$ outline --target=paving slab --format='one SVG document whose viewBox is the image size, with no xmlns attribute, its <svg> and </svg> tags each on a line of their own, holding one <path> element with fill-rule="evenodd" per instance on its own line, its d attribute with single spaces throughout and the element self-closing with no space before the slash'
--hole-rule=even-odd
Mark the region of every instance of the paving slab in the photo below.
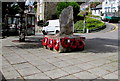
<svg viewBox="0 0 120 81">
<path fill-rule="evenodd" d="M 98 59 L 100 60 L 96 60 L 89 62 L 87 62 L 95 66 L 99 66 L 110 63 L 112 61 L 105 59 Z"/>
<path fill-rule="evenodd" d="M 56 58 L 50 58 L 45 60 L 50 63 L 56 62 L 59 62 L 63 60 Z"/>
<path fill-rule="evenodd" d="M 27 80 L 32 79 L 50 79 L 48 76 L 41 72 L 39 73 L 28 76 L 25 76 L 24 79 L 29 79 Z"/>
<path fill-rule="evenodd" d="M 118 79 L 118 75 L 113 74 L 115 73 L 111 73 L 102 77 L 105 79 Z"/>
<path fill-rule="evenodd" d="M 89 63 L 80 63 L 82 64 L 77 64 L 75 65 L 84 70 L 92 69 L 90 68 L 95 68 L 95 66 Z"/>
<path fill-rule="evenodd" d="M 110 72 L 114 72 L 118 70 L 118 68 L 116 67 L 112 67 L 111 65 L 111 67 L 108 65 L 104 65 L 99 67 L 105 70 Z"/>
<path fill-rule="evenodd" d="M 62 80 L 67 79 L 79 79 L 73 75 L 67 75 L 69 76 L 64 76 L 58 79 L 64 79 Z"/>
<path fill-rule="evenodd" d="M 74 75 L 74 76 L 80 79 L 95 79 L 99 76 L 96 76 L 86 71 L 82 71 L 84 72 L 80 72 L 72 75 Z"/>
<path fill-rule="evenodd" d="M 107 71 L 100 68 L 94 68 L 89 70 L 88 71 L 97 76 L 103 77 L 104 76 L 107 74 L 111 73 Z"/>
<path fill-rule="evenodd" d="M 68 73 L 60 69 L 55 69 L 55 70 L 44 72 L 46 75 L 53 79 L 59 78 L 64 76 L 68 75 Z"/>
<path fill-rule="evenodd" d="M 4 72 L 3 70 L 3 74 L 5 78 L 6 79 L 19 79 L 17 78 L 21 77 L 19 73 L 15 70 L 10 70 L 12 71 L 6 71 Z"/>
<path fill-rule="evenodd" d="M 41 60 L 40 58 L 34 55 L 26 55 L 28 56 L 24 56 L 23 58 L 28 61 Z"/>
<path fill-rule="evenodd" d="M 31 60 L 28 62 L 35 66 L 39 66 L 44 64 L 48 64 L 50 63 L 44 60 L 40 60 L 42 59 L 37 60 L 33 59 L 35 60 Z"/>
<path fill-rule="evenodd" d="M 20 70 L 26 68 L 34 67 L 34 66 L 27 62 L 26 63 L 18 64 L 12 66 L 17 70 Z"/>
<path fill-rule="evenodd" d="M 27 81 L 22 78 L 20 78 L 18 79 L 7 79 L 7 81 Z"/>
<path fill-rule="evenodd" d="M 75 58 L 77 59 L 74 58 L 72 59 L 70 59 L 66 61 L 73 65 L 78 64 L 82 64 L 84 62 L 79 59 L 81 58 Z"/>
<path fill-rule="evenodd" d="M 71 63 L 64 61 L 59 61 L 61 62 L 56 62 L 52 63 L 53 65 L 59 68 L 65 67 L 69 66 L 68 67 L 72 64 Z"/>
<path fill-rule="evenodd" d="M 7 60 L 11 63 L 10 64 L 14 65 L 15 64 L 27 62 L 27 61 L 22 58 L 15 58 Z"/>
<path fill-rule="evenodd" d="M 57 56 L 56 58 L 66 61 L 74 58 L 70 57 L 72 56 L 61 54 L 61 56 Z"/>
<path fill-rule="evenodd" d="M 84 70 L 76 66 L 74 66 L 70 65 L 72 66 L 61 68 L 61 69 L 70 74 L 71 74 L 83 71 Z"/>
<path fill-rule="evenodd" d="M 118 68 L 118 64 L 119 66 L 118 62 L 112 62 L 107 65 Z"/>
<path fill-rule="evenodd" d="M 94 80 L 90 80 L 93 81 L 109 81 L 105 79 L 96 79 Z"/>
<path fill-rule="evenodd" d="M 4 67 L 4 66 L 7 66 L 11 64 L 7 60 L 4 60 L 2 59 L 2 66 Z M 3 57 L 2 57 L 3 58 Z"/>
<path fill-rule="evenodd" d="M 14 71 L 16 69 L 11 65 L 10 64 L 6 66 L 2 66 L 2 71 L 5 72 L 10 71 Z"/>
<path fill-rule="evenodd" d="M 82 81 L 84 80 L 76 79 L 58 79 L 54 80 L 51 81 Z"/>
<path fill-rule="evenodd" d="M 22 77 L 30 75 L 35 74 L 41 72 L 41 71 L 34 67 L 30 67 L 28 68 L 24 68 L 17 71 L 22 75 L 20 76 L 24 76 Z"/>
<path fill-rule="evenodd" d="M 120 72 L 120 70 L 116 70 L 118 71 L 112 72 L 114 73 L 119 76 L 120 76 L 120 74 L 117 72 Z"/>
<path fill-rule="evenodd" d="M 57 69 L 57 67 L 49 63 L 50 64 L 44 64 L 37 66 L 36 66 L 39 70 L 43 72 L 50 71 L 56 69 Z"/>
</svg>

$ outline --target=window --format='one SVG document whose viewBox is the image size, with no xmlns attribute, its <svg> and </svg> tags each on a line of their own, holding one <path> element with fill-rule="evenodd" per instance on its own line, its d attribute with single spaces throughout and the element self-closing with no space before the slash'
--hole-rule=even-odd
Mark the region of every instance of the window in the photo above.
<svg viewBox="0 0 120 81">
<path fill-rule="evenodd" d="M 32 25 L 35 25 L 35 18 L 36 17 L 32 16 Z"/>
<path fill-rule="evenodd" d="M 49 22 L 47 22 L 43 25 L 46 26 L 50 25 L 49 24 Z"/>
</svg>

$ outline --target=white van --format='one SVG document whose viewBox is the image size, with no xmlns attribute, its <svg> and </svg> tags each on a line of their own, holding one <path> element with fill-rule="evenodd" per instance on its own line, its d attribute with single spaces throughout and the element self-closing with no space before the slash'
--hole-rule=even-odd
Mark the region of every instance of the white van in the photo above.
<svg viewBox="0 0 120 81">
<path fill-rule="evenodd" d="M 44 25 L 42 29 L 43 34 L 45 35 L 50 34 L 54 34 L 59 33 L 60 29 L 60 24 L 59 19 L 55 19 L 57 20 L 48 20 Z"/>
</svg>

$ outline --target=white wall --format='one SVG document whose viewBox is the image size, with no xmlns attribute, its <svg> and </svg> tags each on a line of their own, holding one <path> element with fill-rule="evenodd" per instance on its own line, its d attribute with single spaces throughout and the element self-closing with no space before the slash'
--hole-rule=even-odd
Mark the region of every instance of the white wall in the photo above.
<svg viewBox="0 0 120 81">
<path fill-rule="evenodd" d="M 92 15 L 99 16 L 101 15 L 101 9 L 97 9 L 99 10 L 92 10 Z"/>
<path fill-rule="evenodd" d="M 42 20 L 44 20 L 44 4 L 43 0 L 38 0 L 37 7 L 37 14 L 36 12 L 37 17 L 37 21 Z"/>
</svg>

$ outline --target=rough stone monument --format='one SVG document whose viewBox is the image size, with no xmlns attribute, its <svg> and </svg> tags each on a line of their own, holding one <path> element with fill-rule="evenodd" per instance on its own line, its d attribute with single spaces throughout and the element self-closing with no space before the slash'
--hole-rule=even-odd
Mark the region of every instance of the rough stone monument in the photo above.
<svg viewBox="0 0 120 81">
<path fill-rule="evenodd" d="M 74 7 L 70 6 L 66 8 L 65 8 L 60 15 L 59 19 L 60 23 L 60 31 L 59 36 L 66 35 L 72 35 L 74 30 L 74 26 L 73 15 L 73 8 Z"/>
</svg>

